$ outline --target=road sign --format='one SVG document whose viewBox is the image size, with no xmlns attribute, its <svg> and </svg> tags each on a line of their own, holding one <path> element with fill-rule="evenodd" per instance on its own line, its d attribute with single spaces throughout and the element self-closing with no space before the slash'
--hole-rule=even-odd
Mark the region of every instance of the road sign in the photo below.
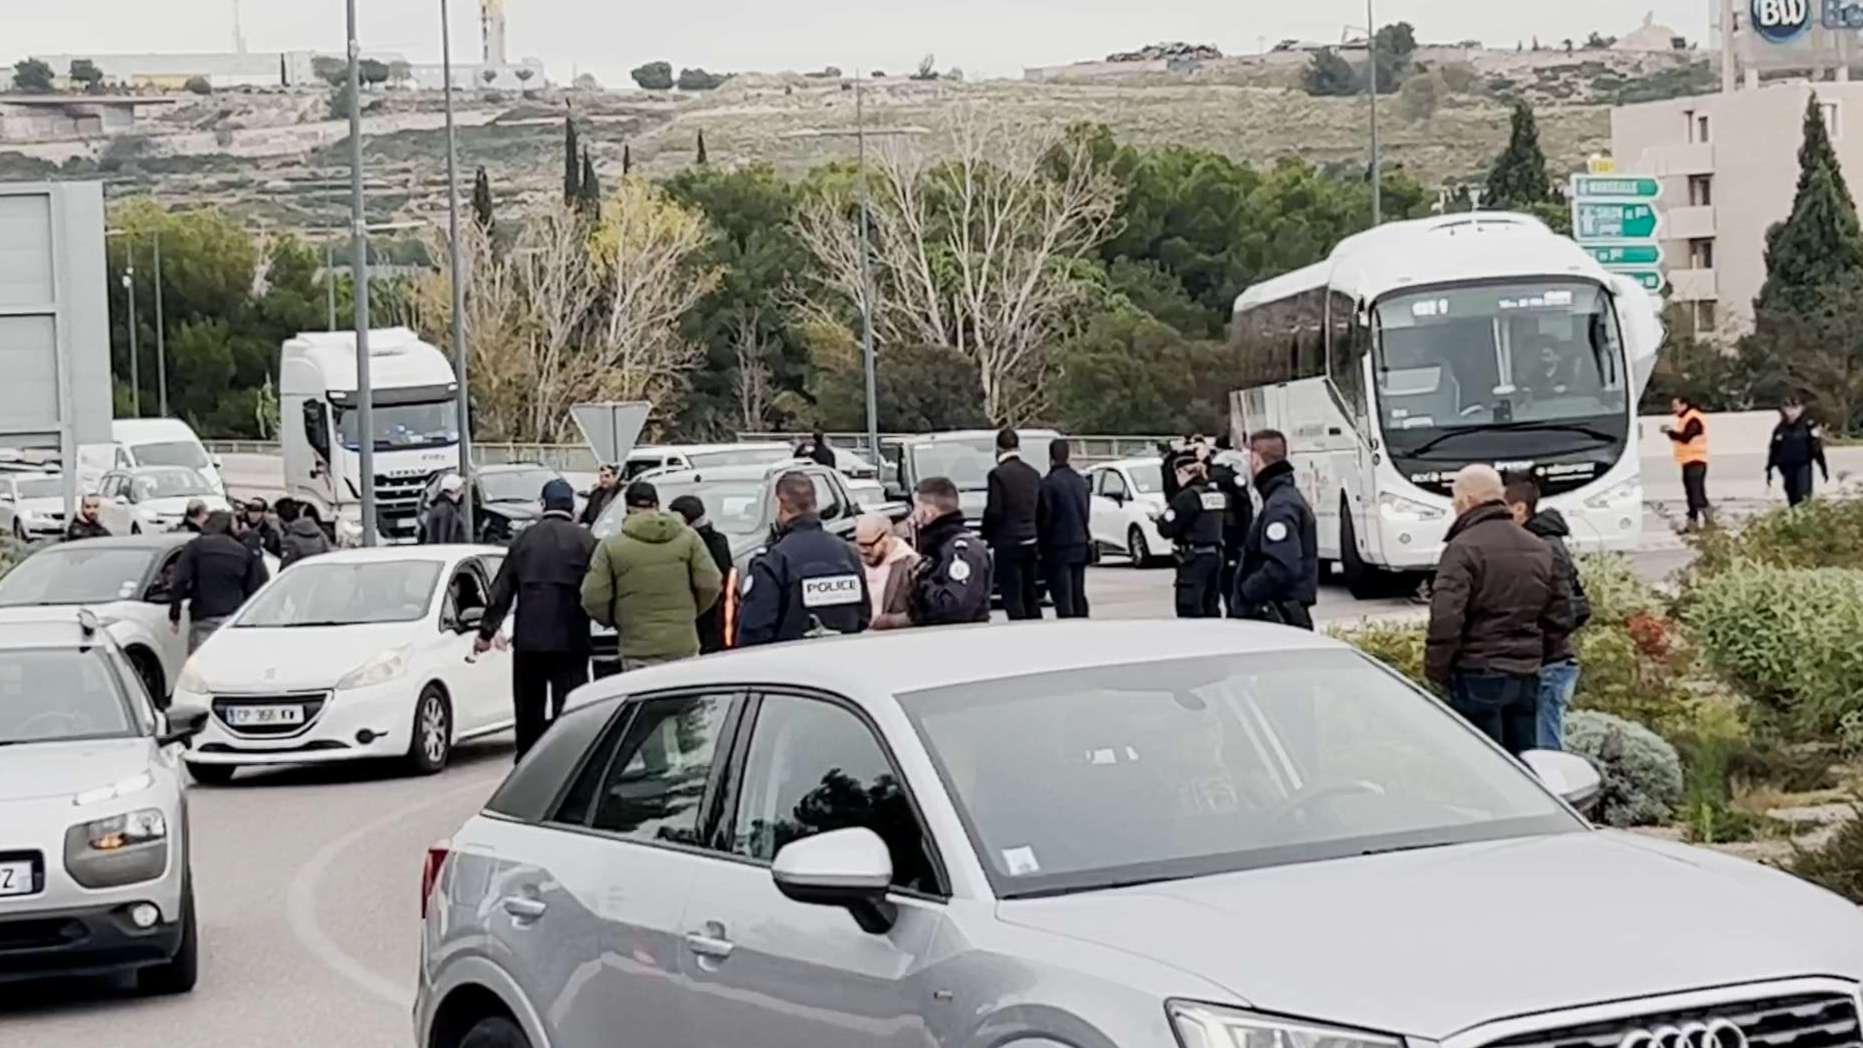
<svg viewBox="0 0 1863 1048">
<path fill-rule="evenodd" d="M 1579 245 L 1598 262 L 1607 268 L 1646 267 L 1658 266 L 1664 260 L 1661 246 L 1653 242 L 1640 243 L 1632 242 L 1602 244 L 1587 243 Z"/>
<path fill-rule="evenodd" d="M 1573 197 L 1578 198 L 1604 198 L 1654 201 L 1662 196 L 1661 181 L 1651 177 L 1580 175 L 1573 178 Z"/>
<path fill-rule="evenodd" d="M 1662 271 L 1658 268 L 1643 268 L 1621 267 L 1612 270 L 1635 280 L 1647 290 L 1653 293 L 1661 292 L 1666 287 L 1666 280 Z"/>
<path fill-rule="evenodd" d="M 623 462 L 636 444 L 651 407 L 649 402 L 609 402 L 572 405 L 571 410 L 572 417 L 601 464 L 617 464 Z"/>
<path fill-rule="evenodd" d="M 1651 204 L 1638 202 L 1591 200 L 1580 198 L 1574 202 L 1574 228 L 1576 239 L 1588 241 L 1654 240 L 1661 226 L 1659 214 Z"/>
</svg>

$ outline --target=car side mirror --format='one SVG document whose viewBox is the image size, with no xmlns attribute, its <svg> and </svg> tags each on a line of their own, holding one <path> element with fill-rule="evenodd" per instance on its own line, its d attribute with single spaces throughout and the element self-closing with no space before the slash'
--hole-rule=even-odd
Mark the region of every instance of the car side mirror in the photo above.
<svg viewBox="0 0 1863 1048">
<path fill-rule="evenodd" d="M 171 709 L 166 715 L 166 729 L 157 736 L 158 745 L 165 746 L 178 743 L 185 745 L 196 735 L 204 729 L 209 715 L 207 710 L 196 708 L 181 710 Z"/>
<path fill-rule="evenodd" d="M 210 460 L 213 467 L 217 470 L 223 470 L 223 460 L 221 454 L 215 453 L 210 456 Z"/>
<path fill-rule="evenodd" d="M 474 632 L 482 627 L 485 612 L 483 607 L 469 607 L 459 612 L 457 616 L 457 631 L 462 634 Z"/>
<path fill-rule="evenodd" d="M 1532 750 L 1522 754 L 1521 759 L 1543 784 L 1580 812 L 1589 815 L 1601 800 L 1603 784 L 1601 774 L 1587 758 L 1567 751 Z"/>
<path fill-rule="evenodd" d="M 776 888 L 786 897 L 799 903 L 846 908 L 863 931 L 879 935 L 891 929 L 897 921 L 897 908 L 886 898 L 893 871 L 888 847 L 875 832 L 862 826 L 815 835 L 786 845 L 776 854 L 771 873 Z"/>
</svg>

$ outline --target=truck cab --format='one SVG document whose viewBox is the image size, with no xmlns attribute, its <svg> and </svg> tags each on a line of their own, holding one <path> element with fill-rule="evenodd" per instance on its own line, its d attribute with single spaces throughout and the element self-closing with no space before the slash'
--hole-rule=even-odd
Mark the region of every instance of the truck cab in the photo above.
<svg viewBox="0 0 1863 1048">
<path fill-rule="evenodd" d="M 457 406 L 457 382 L 448 357 L 407 329 L 398 327 L 369 332 L 373 416 L 374 478 L 378 534 L 387 542 L 414 542 L 422 490 L 435 474 L 457 466 L 460 429 Z M 354 334 L 349 332 L 303 333 L 283 343 L 280 372 L 280 429 L 287 496 L 317 506 L 322 520 L 332 524 L 338 543 L 356 543 L 362 538 L 359 407 Z"/>
</svg>

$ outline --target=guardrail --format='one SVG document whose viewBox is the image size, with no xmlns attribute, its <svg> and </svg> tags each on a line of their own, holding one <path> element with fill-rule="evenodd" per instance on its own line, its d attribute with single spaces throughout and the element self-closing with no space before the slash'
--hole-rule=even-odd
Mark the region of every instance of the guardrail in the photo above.
<svg viewBox="0 0 1863 1048">
<path fill-rule="evenodd" d="M 474 443 L 475 458 L 484 464 L 540 463 L 567 473 L 592 473 L 598 468 L 594 451 L 583 445 L 548 444 Z M 1091 464 L 1129 457 L 1142 457 L 1156 454 L 1158 444 L 1168 438 L 1148 436 L 1089 435 L 1069 437 L 1076 464 Z M 276 442 L 237 440 L 211 440 L 204 442 L 209 451 L 218 454 L 280 455 L 282 446 Z M 865 434 L 831 433 L 825 435 L 833 446 L 849 449 L 868 457 Z M 765 442 L 798 443 L 806 435 L 742 433 L 737 438 L 745 442 Z M 882 440 L 911 437 L 918 434 L 882 434 Z M 1036 457 L 1045 459 L 1046 449 L 1029 449 Z"/>
</svg>

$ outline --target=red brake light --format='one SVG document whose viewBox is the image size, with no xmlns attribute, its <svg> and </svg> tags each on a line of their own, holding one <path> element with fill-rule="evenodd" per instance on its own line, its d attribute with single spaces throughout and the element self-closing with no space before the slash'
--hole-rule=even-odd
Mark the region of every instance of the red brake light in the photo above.
<svg viewBox="0 0 1863 1048">
<path fill-rule="evenodd" d="M 421 882 L 421 916 L 424 921 L 428 913 L 428 904 L 433 892 L 439 881 L 444 865 L 450 854 L 451 846 L 450 840 L 442 839 L 427 847 L 423 864 Z"/>
</svg>

